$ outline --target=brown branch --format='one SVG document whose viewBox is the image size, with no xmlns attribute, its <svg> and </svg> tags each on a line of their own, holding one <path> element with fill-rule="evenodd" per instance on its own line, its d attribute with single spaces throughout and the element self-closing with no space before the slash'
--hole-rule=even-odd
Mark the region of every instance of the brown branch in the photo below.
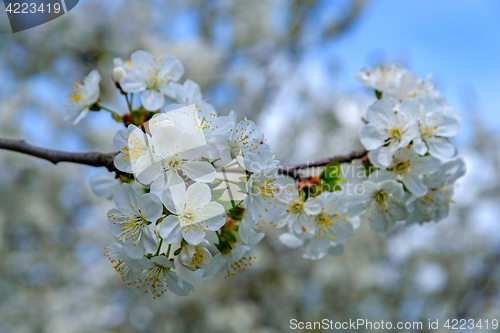
<svg viewBox="0 0 500 333">
<path fill-rule="evenodd" d="M 118 152 L 115 152 L 106 154 L 97 152 L 77 153 L 73 153 L 46 149 L 35 147 L 28 144 L 23 140 L 13 140 L 0 138 L 0 149 L 8 150 L 25 154 L 43 159 L 55 164 L 62 162 L 68 162 L 75 163 L 97 167 L 106 167 L 109 171 L 114 172 L 118 175 L 125 175 L 133 178 L 133 176 L 125 173 L 117 169 L 114 164 L 114 159 Z"/>
<path fill-rule="evenodd" d="M 107 154 L 97 152 L 79 153 L 73 153 L 46 149 L 35 147 L 28 144 L 23 140 L 13 140 L 0 138 L 0 149 L 3 149 L 21 153 L 44 159 L 55 164 L 62 162 L 69 162 L 98 167 L 106 167 L 109 171 L 114 172 L 118 175 L 124 175 L 130 178 L 134 178 L 134 176 L 123 172 L 117 169 L 114 164 L 114 159 L 118 152 L 107 153 Z M 280 166 L 279 173 L 298 179 L 302 178 L 298 170 L 314 167 L 319 167 L 324 166 L 336 160 L 340 163 L 346 163 L 351 162 L 356 159 L 359 159 L 366 155 L 366 151 L 356 151 L 348 155 L 342 156 L 337 156 L 312 162 L 291 166 Z"/>
<path fill-rule="evenodd" d="M 361 150 L 359 151 L 355 151 L 348 155 L 341 155 L 329 158 L 322 159 L 317 161 L 309 162 L 292 166 L 281 166 L 279 171 L 281 174 L 289 176 L 299 180 L 302 178 L 298 170 L 316 167 L 326 166 L 328 164 L 336 160 L 340 163 L 349 163 L 357 159 L 361 159 L 363 157 L 367 154 L 367 150 Z"/>
</svg>

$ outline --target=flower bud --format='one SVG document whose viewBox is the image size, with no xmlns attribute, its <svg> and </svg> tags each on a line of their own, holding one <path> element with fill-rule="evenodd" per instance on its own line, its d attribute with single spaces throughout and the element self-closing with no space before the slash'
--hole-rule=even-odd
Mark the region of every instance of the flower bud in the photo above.
<svg viewBox="0 0 500 333">
<path fill-rule="evenodd" d="M 121 78 L 122 78 L 125 73 L 125 70 L 121 67 L 116 67 L 113 69 L 112 78 L 114 82 L 119 82 Z"/>
</svg>

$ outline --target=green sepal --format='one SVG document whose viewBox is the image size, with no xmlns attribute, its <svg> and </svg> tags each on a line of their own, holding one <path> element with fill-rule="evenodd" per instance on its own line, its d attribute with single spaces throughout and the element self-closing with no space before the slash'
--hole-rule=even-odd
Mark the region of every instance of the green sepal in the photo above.
<svg viewBox="0 0 500 333">
<path fill-rule="evenodd" d="M 91 111 L 96 112 L 101 110 L 101 108 L 97 102 L 93 104 L 88 107 L 89 111 Z"/>
<path fill-rule="evenodd" d="M 242 220 L 245 213 L 245 209 L 238 206 L 236 206 L 228 211 L 227 213 L 230 218 L 236 221 L 240 221 Z"/>
<path fill-rule="evenodd" d="M 181 252 L 182 251 L 182 247 L 178 248 L 174 253 L 174 256 L 178 256 Z"/>
<path fill-rule="evenodd" d="M 112 114 L 112 118 L 116 121 L 122 123 L 124 122 L 123 117 L 120 115 L 116 114 Z"/>
<path fill-rule="evenodd" d="M 375 90 L 375 94 L 378 100 L 379 98 L 379 100 L 382 99 L 383 95 L 383 92 L 379 91 L 380 90 Z"/>
</svg>

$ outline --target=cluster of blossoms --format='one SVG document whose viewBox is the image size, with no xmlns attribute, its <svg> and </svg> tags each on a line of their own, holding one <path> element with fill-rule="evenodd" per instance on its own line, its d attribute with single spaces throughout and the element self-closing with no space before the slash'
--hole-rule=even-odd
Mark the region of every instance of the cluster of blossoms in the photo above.
<svg viewBox="0 0 500 333">
<path fill-rule="evenodd" d="M 459 133 L 460 125 L 460 117 L 445 101 L 440 92 L 436 89 L 430 75 L 425 82 L 413 73 L 397 65 L 367 68 L 355 73 L 355 78 L 365 85 L 375 89 L 378 100 L 367 109 L 367 122 L 360 130 L 360 140 L 368 151 L 368 161 L 377 168 L 362 185 L 365 191 L 363 195 L 355 198 L 352 204 L 353 210 L 359 214 L 369 210 L 371 229 L 378 231 L 386 231 L 398 221 L 406 221 L 406 225 L 414 223 L 438 222 L 447 216 L 456 181 L 466 173 L 465 161 L 456 157 L 456 148 L 449 139 Z"/>
<path fill-rule="evenodd" d="M 324 167 L 317 177 L 304 177 L 298 173 L 288 176 L 287 168 L 280 167 L 261 130 L 253 121 L 245 119 L 238 121 L 234 110 L 226 116 L 219 116 L 215 108 L 204 99 L 198 85 L 192 81 L 178 82 L 184 71 L 182 64 L 173 56 L 166 55 L 156 58 L 144 50 L 131 54 L 131 60 L 114 59 L 113 77 L 117 89 L 126 97 L 128 112 L 121 115 L 102 106 L 98 98 L 100 76 L 94 70 L 70 98 L 69 105 L 73 119 L 81 119 L 90 111 L 106 110 L 112 113 L 113 118 L 127 126 L 116 133 L 114 143 L 118 151 L 113 164 L 120 173 L 98 174 L 89 181 L 93 190 L 100 197 L 113 198 L 117 207 L 108 211 L 108 228 L 114 238 L 114 245 L 105 248 L 105 254 L 126 283 L 138 291 L 159 297 L 167 290 L 179 295 L 188 295 L 195 288 L 176 273 L 176 264 L 193 271 L 202 269 L 205 278 L 222 270 L 226 278 L 246 270 L 255 258 L 249 252 L 264 236 L 262 229 L 265 223 L 285 230 L 278 239 L 286 246 L 299 249 L 304 258 L 316 260 L 325 256 L 342 254 L 347 241 L 361 223 L 360 215 L 368 211 L 371 227 L 377 231 L 386 231 L 398 221 L 421 223 L 440 220 L 447 216 L 455 181 L 465 173 L 464 161 L 455 158 L 455 148 L 448 139 L 459 131 L 459 119 L 441 97 L 430 80 L 423 82 L 413 74 L 397 66 L 373 68 L 354 74 L 361 82 L 376 89 L 378 100 L 368 109 L 367 122 L 360 130 L 361 141 L 369 152 L 363 159 L 362 190 L 349 194 L 341 177 L 341 165 L 335 160 Z M 141 105 L 134 109 L 133 96 L 141 93 Z"/>
</svg>

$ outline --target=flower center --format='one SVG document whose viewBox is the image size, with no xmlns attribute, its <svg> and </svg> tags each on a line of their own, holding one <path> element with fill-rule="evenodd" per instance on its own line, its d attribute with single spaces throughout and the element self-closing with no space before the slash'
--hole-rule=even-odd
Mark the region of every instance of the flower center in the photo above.
<svg viewBox="0 0 500 333">
<path fill-rule="evenodd" d="M 437 128 L 437 126 L 431 127 L 425 125 L 419 124 L 422 140 L 426 141 L 427 140 L 433 136 L 435 136 L 435 134 L 434 133 Z"/>
<path fill-rule="evenodd" d="M 178 158 L 178 157 L 174 155 L 166 159 L 164 159 L 165 166 L 165 170 L 171 170 L 176 172 L 181 170 L 182 164 L 182 160 Z"/>
<path fill-rule="evenodd" d="M 197 247 L 195 247 L 195 252 L 192 259 L 191 265 L 195 265 L 197 266 L 201 264 L 203 262 L 204 258 L 205 251 L 201 248 Z"/>
<path fill-rule="evenodd" d="M 395 165 L 395 171 L 399 174 L 404 174 L 409 170 L 407 169 L 411 167 L 411 163 L 407 161 L 401 161 Z"/>
<path fill-rule="evenodd" d="M 191 209 L 193 208 L 187 208 L 187 209 L 180 213 L 179 215 L 181 226 L 184 227 L 197 223 L 196 217 L 196 213 Z"/>
<path fill-rule="evenodd" d="M 146 81 L 146 88 L 150 90 L 160 90 L 164 85 L 170 81 L 170 79 L 164 80 L 163 78 L 159 77 L 158 76 L 161 69 L 159 68 L 155 68 L 153 69 L 148 69 L 147 73 L 149 77 Z"/>
<path fill-rule="evenodd" d="M 385 195 L 384 191 L 380 191 L 375 195 L 377 196 L 375 196 L 378 203 L 383 204 L 386 202 L 386 193 Z"/>
<path fill-rule="evenodd" d="M 263 198 L 266 200 L 269 198 L 274 198 L 275 190 L 273 186 L 274 185 L 273 183 L 278 179 L 274 178 L 272 179 L 267 179 L 259 188 Z"/>
<path fill-rule="evenodd" d="M 331 235 L 332 232 L 335 233 L 339 232 L 336 227 L 338 223 L 331 220 L 338 220 L 339 214 L 330 215 L 326 215 L 320 212 L 316 218 L 316 238 L 320 239 L 328 236 L 331 240 L 335 241 L 335 237 Z M 344 219 L 341 220 L 344 221 Z"/>
<path fill-rule="evenodd" d="M 391 140 L 395 141 L 400 142 L 402 138 L 402 132 L 399 128 L 395 128 L 390 131 L 390 140 Z"/>
<path fill-rule="evenodd" d="M 83 89 L 80 83 L 76 81 L 74 83 L 75 86 L 71 88 L 72 93 L 71 93 L 67 96 L 70 103 L 74 103 L 79 101 L 82 99 L 82 95 L 81 94 L 83 90 Z"/>
<path fill-rule="evenodd" d="M 301 201 L 295 201 L 295 202 L 289 205 L 288 204 L 289 208 L 287 210 L 288 213 L 297 214 L 304 213 L 304 203 Z"/>
<path fill-rule="evenodd" d="M 128 142 L 128 146 L 127 148 L 123 148 L 123 150 L 128 150 L 130 158 L 133 160 L 136 160 L 147 152 L 147 147 L 140 139 L 136 138 L 131 138 L 130 136 L 126 138 Z"/>
</svg>

